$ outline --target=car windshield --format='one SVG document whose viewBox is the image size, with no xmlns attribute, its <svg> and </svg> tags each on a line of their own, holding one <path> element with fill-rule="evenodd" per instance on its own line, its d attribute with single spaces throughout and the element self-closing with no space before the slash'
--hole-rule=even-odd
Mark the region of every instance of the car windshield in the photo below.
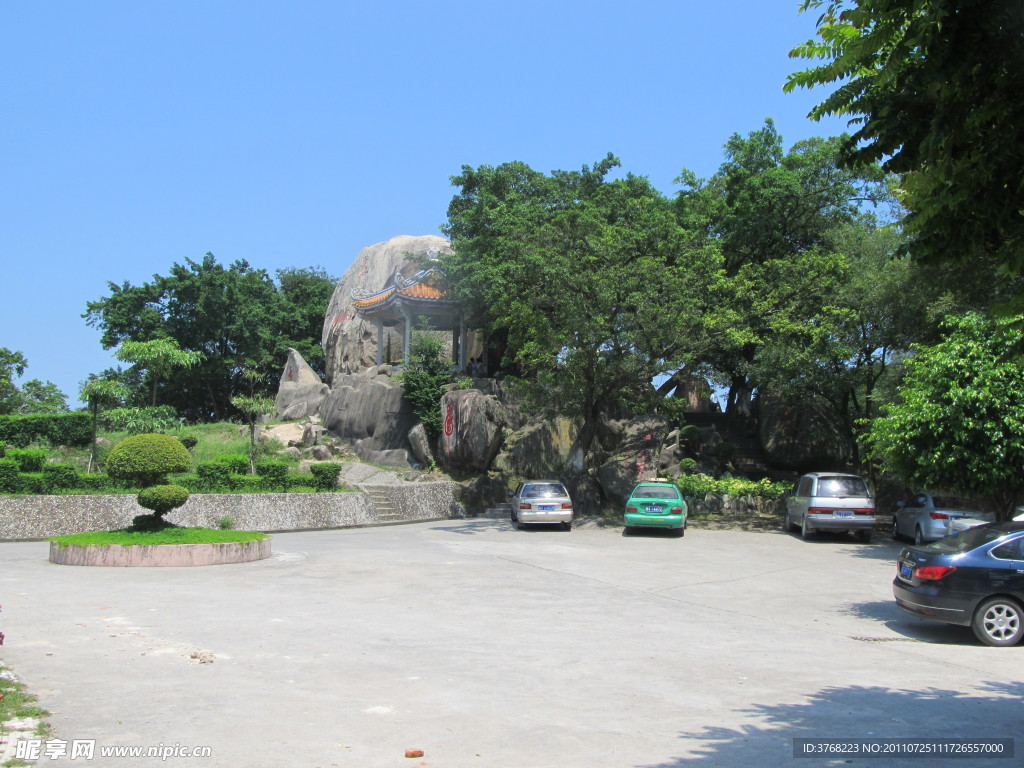
<svg viewBox="0 0 1024 768">
<path fill-rule="evenodd" d="M 523 498 L 542 498 L 561 497 L 567 495 L 563 486 L 558 483 L 546 483 L 542 484 L 533 484 L 525 486 L 522 494 Z"/>
<path fill-rule="evenodd" d="M 678 491 L 673 486 L 661 485 L 643 485 L 636 488 L 632 495 L 635 497 L 658 499 L 679 499 Z"/>
<path fill-rule="evenodd" d="M 989 526 L 981 526 L 972 528 L 939 540 L 928 545 L 927 548 L 945 554 L 960 554 L 973 550 L 978 547 L 1001 538 L 1008 534 L 1005 530 Z"/>
<path fill-rule="evenodd" d="M 852 496 L 867 497 L 869 493 L 865 482 L 860 477 L 840 476 L 828 476 L 819 478 L 816 496 L 826 497 L 848 497 Z"/>
</svg>

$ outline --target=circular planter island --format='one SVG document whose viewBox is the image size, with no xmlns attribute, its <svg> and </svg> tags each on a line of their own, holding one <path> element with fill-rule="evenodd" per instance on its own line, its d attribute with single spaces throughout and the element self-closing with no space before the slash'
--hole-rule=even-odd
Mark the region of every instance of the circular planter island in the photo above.
<svg viewBox="0 0 1024 768">
<path fill-rule="evenodd" d="M 123 532 L 80 534 L 51 538 L 49 560 L 54 563 L 65 565 L 120 567 L 165 567 L 217 565 L 248 562 L 268 558 L 271 554 L 271 538 L 262 533 L 236 532 L 173 528 L 159 533 L 127 534 L 122 544 L 116 541 Z M 218 541 L 188 541 L 187 531 L 201 531 L 200 537 L 225 539 Z M 184 539 L 180 544 L 174 538 Z"/>
</svg>

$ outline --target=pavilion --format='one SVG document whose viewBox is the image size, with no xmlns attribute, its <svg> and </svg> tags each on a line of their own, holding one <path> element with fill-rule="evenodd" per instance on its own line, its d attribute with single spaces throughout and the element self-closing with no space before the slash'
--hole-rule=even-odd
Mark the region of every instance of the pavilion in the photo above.
<svg viewBox="0 0 1024 768">
<path fill-rule="evenodd" d="M 396 272 L 382 290 L 366 295 L 355 289 L 350 293 L 356 313 L 362 318 L 373 321 L 376 326 L 376 363 L 379 367 L 383 362 L 385 328 L 397 330 L 400 325 L 403 342 L 402 362 L 408 359 L 412 331 L 422 322 L 426 322 L 429 330 L 452 333 L 452 358 L 459 370 L 465 370 L 468 331 L 463 310 L 459 303 L 451 298 L 441 276 L 429 267 L 407 278 Z"/>
</svg>

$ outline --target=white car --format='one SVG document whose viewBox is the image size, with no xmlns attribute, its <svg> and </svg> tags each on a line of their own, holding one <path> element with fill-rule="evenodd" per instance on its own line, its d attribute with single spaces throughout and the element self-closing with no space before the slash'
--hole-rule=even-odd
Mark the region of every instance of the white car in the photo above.
<svg viewBox="0 0 1024 768">
<path fill-rule="evenodd" d="M 893 516 L 892 536 L 894 540 L 909 539 L 918 545 L 944 538 L 952 533 L 951 524 L 959 520 L 975 520 L 979 524 L 986 522 L 994 522 L 994 516 L 972 508 L 971 503 L 959 497 L 948 495 L 939 495 L 926 492 L 919 492 L 897 503 L 897 509 Z"/>
<path fill-rule="evenodd" d="M 560 524 L 566 531 L 571 530 L 573 519 L 573 502 L 564 486 L 559 480 L 530 480 L 519 485 L 515 491 L 509 491 L 511 510 L 511 522 L 516 529 L 525 524 L 541 523 Z"/>
<path fill-rule="evenodd" d="M 949 530 L 950 535 L 991 522 L 995 522 L 995 516 L 991 513 L 985 513 L 983 518 L 963 518 L 950 521 Z M 1017 508 L 1019 513 L 1011 519 L 1015 521 L 1024 521 L 1024 512 L 1021 512 L 1021 508 Z"/>
</svg>

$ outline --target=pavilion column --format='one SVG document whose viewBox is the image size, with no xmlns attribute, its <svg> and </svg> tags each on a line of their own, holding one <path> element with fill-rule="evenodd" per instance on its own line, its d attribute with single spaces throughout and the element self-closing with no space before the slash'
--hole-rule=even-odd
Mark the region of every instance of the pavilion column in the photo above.
<svg viewBox="0 0 1024 768">
<path fill-rule="evenodd" d="M 376 350 L 376 366 L 381 367 L 383 360 L 383 318 L 377 316 L 376 321 L 377 348 Z"/>
<path fill-rule="evenodd" d="M 412 318 L 409 308 L 402 306 L 402 313 L 404 320 L 403 349 L 403 365 L 407 364 L 411 342 Z"/>
<path fill-rule="evenodd" d="M 459 312 L 459 319 L 458 332 L 459 336 L 458 351 L 458 367 L 459 371 L 466 371 L 466 365 L 467 331 L 463 314 Z"/>
</svg>

